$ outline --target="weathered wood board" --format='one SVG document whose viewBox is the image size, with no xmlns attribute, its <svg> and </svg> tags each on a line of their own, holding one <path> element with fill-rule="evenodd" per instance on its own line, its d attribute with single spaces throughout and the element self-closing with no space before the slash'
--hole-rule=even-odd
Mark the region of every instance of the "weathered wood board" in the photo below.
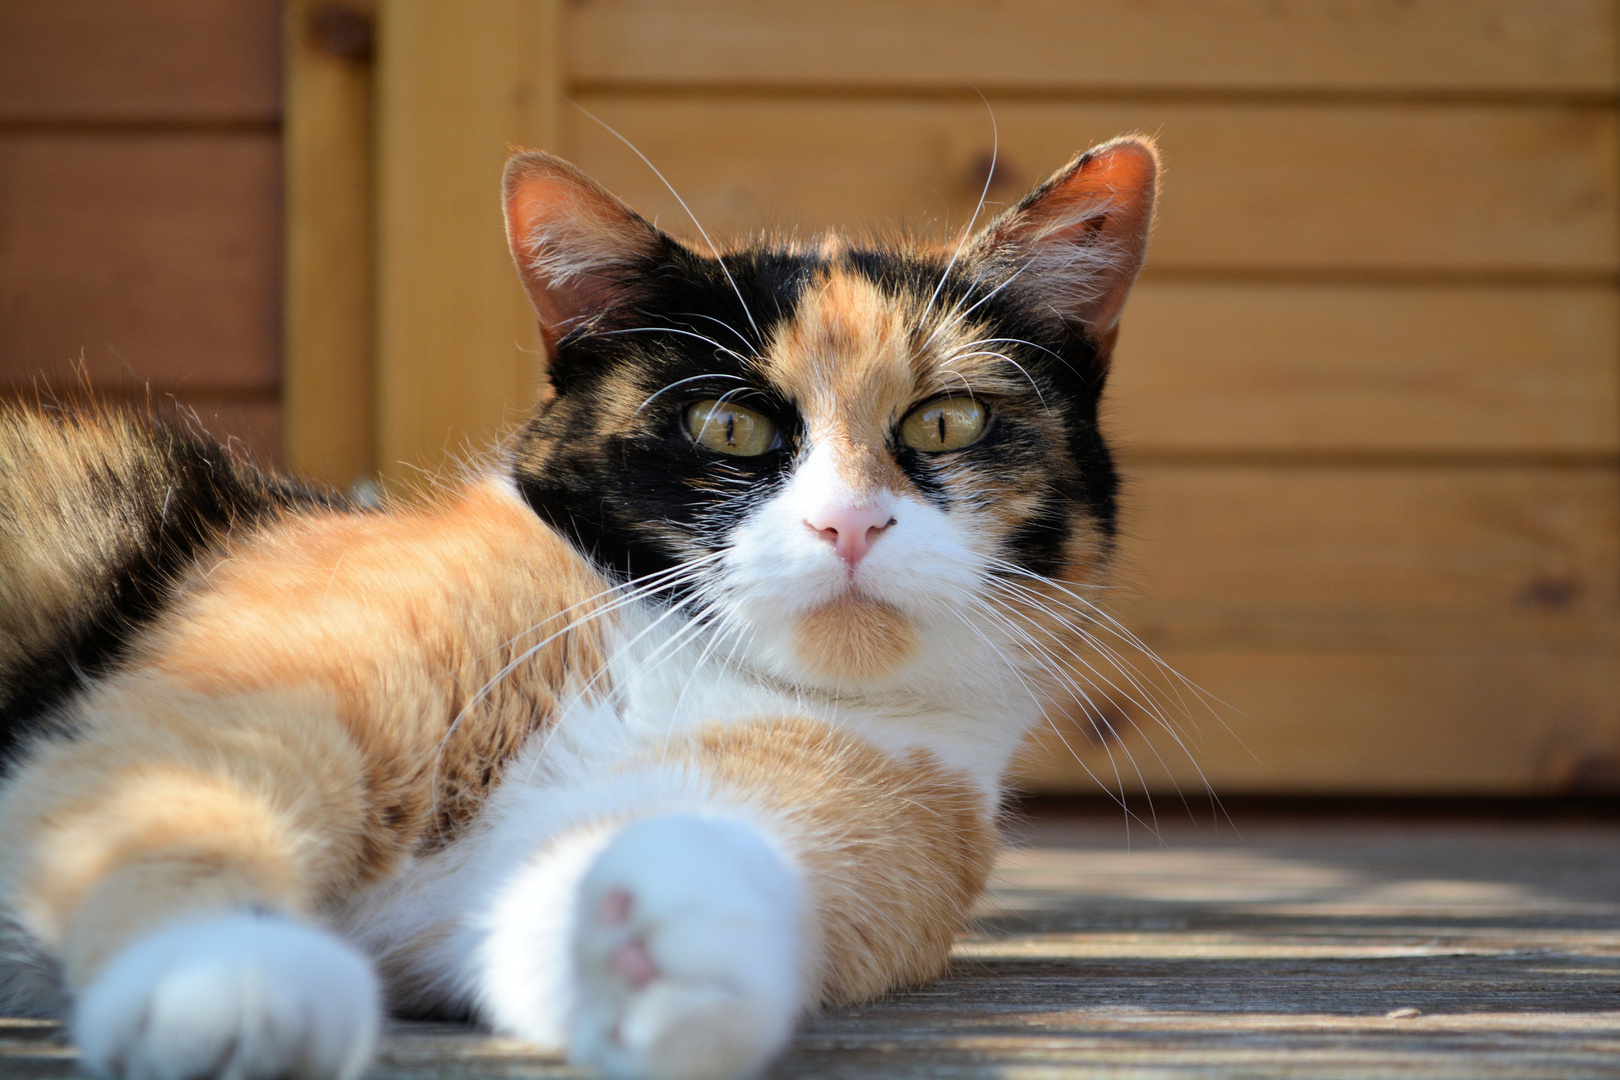
<svg viewBox="0 0 1620 1080">
<path fill-rule="evenodd" d="M 526 0 L 487 0 L 473 19 L 456 3 L 384 4 L 379 13 L 377 136 L 377 244 L 376 467 L 390 480 L 413 478 L 453 465 L 472 451 L 486 449 L 494 433 L 515 422 L 533 405 L 542 359 L 531 307 L 515 275 L 502 227 L 498 177 L 511 147 L 550 142 L 549 117 L 555 90 L 546 61 L 555 44 L 548 6 Z"/>
<path fill-rule="evenodd" d="M 42 387 L 71 398 L 88 388 L 105 401 L 177 400 L 212 431 L 248 443 L 261 459 L 276 463 L 280 452 L 282 188 L 279 4 L 269 0 L 156 0 L 152 2 L 15 0 L 0 5 L 0 398 L 30 398 Z"/>
<path fill-rule="evenodd" d="M 1612 793 L 1620 784 L 1620 652 L 1611 643 L 1593 645 L 1451 642 L 1428 645 L 1387 632 L 1383 642 L 1357 648 L 1338 642 L 1241 641 L 1164 650 L 1165 659 L 1188 683 L 1181 683 L 1134 655 L 1131 675 L 1096 662 L 1091 695 L 1099 708 L 1052 708 L 1050 725 L 1036 733 L 1039 751 L 1023 774 L 1026 787 L 1047 792 L 1151 791 L 1172 801 L 1178 792 L 1202 797 L 1208 787 L 1221 794 L 1487 794 Z"/>
<path fill-rule="evenodd" d="M 60 384 L 80 363 L 94 386 L 112 389 L 153 384 L 162 389 L 275 391 L 279 368 L 278 260 L 280 244 L 279 145 L 273 133 L 7 132 L 0 128 L 0 174 L 6 180 L 6 197 L 0 200 L 0 297 L 8 315 L 0 320 L 0 383 L 26 384 L 43 375 Z"/>
<path fill-rule="evenodd" d="M 1123 132 L 1148 131 L 1161 140 L 1167 166 L 1149 271 L 1213 272 L 1608 273 L 1620 265 L 1615 171 L 1620 158 L 1620 129 L 1613 109 L 1602 105 L 1273 101 L 1004 101 L 951 98 L 720 95 L 602 91 L 578 95 L 579 104 L 627 138 L 659 168 L 712 235 L 762 226 L 794 228 L 805 234 L 832 227 L 930 227 L 941 234 L 968 224 L 995 150 L 997 163 L 992 209 L 1020 196 L 1079 151 Z M 567 153 L 598 180 L 670 229 L 695 236 L 689 218 L 656 175 L 606 128 L 572 109 L 563 115 Z"/>
<path fill-rule="evenodd" d="M 1107 389 L 1109 431 L 1126 453 L 1344 455 L 1614 456 L 1620 448 L 1620 303 L 1612 285 L 1454 284 L 1176 280 L 1150 276 L 1132 292 Z"/>
<path fill-rule="evenodd" d="M 346 487 L 374 472 L 375 320 L 373 169 L 373 67 L 362 32 L 375 5 L 350 3 L 348 53 L 334 52 L 322 39 L 322 22 L 333 10 L 324 0 L 290 0 L 284 7 L 286 122 L 284 128 L 284 181 L 286 212 L 283 265 L 285 456 L 287 467 Z"/>
<path fill-rule="evenodd" d="M 786 0 L 703 0 L 672 5 L 655 0 L 583 0 L 568 7 L 569 77 L 584 84 L 917 89 L 959 89 L 1121 92 L 1174 89 L 1184 91 L 1394 91 L 1612 93 L 1620 66 L 1613 6 L 1605 0 L 1492 0 L 1462 4 L 1438 0 L 1385 0 L 1290 4 L 1251 0 L 1221 3 L 1176 2 L 1147 4 L 1126 0 L 1065 4 L 1026 0 L 989 4 L 966 0 L 836 0 L 811 4 Z"/>
<path fill-rule="evenodd" d="M 1601 625 L 1620 601 L 1620 475 L 1613 467 L 1479 463 L 1312 463 L 1295 464 L 1201 462 L 1126 464 L 1120 583 L 1162 605 L 1223 605 L 1234 611 L 1295 615 L 1308 608 L 1324 621 L 1371 615 L 1454 614 L 1488 622 L 1544 613 Z"/>
<path fill-rule="evenodd" d="M 975 928 L 960 939 L 951 975 L 932 986 L 814 1019 L 770 1078 L 1097 1080 L 1248 1077 L 1269 1080 L 1456 1080 L 1613 1078 L 1620 1069 L 1620 822 L 1554 822 L 1304 819 L 1236 814 L 1236 827 L 1206 818 L 1193 827 L 1180 808 L 1161 805 L 1158 836 L 1122 817 L 1044 818 L 1019 829 L 1024 846 L 1005 855 Z M 477 1080 L 582 1076 L 554 1055 L 452 1025 L 395 1026 L 371 1075 L 376 1080 Z M 74 1075 L 74 1058 L 52 1023 L 0 1021 L 0 1072 L 9 1077 L 64 1078 Z"/>
<path fill-rule="evenodd" d="M 280 116 L 278 0 L 150 0 L 138 4 L 122 0 L 9 0 L 0 7 L 0 121 L 99 123 L 116 122 L 230 124 L 275 122 Z"/>
</svg>

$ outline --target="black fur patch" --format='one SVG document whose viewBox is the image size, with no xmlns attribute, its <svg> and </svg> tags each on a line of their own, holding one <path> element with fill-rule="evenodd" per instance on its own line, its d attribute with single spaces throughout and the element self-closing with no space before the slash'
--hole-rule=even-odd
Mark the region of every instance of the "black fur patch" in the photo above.
<svg viewBox="0 0 1620 1080">
<path fill-rule="evenodd" d="M 10 527 L 29 530 L 23 541 L 58 547 L 61 575 L 70 582 L 72 602 L 44 627 L 33 620 L 29 634 L 16 637 L 23 654 L 0 666 L 0 761 L 10 757 L 24 737 L 48 727 L 51 714 L 89 680 L 118 666 L 136 633 L 169 605 L 177 579 L 203 554 L 235 534 L 292 509 L 341 506 L 338 497 L 264 473 L 177 417 L 127 413 L 11 409 L 0 415 L 0 434 L 12 459 L 49 461 L 44 440 L 64 440 L 80 448 L 81 474 L 67 479 L 25 470 L 0 478 L 0 499 L 17 514 Z M 63 491 L 78 493 L 80 505 L 59 505 Z M 17 624 L 18 612 L 0 612 L 9 627 Z M 14 596 L 11 603 L 28 604 L 27 596 Z"/>
<path fill-rule="evenodd" d="M 792 404 L 776 397 L 754 363 L 771 331 L 792 315 L 807 284 L 830 269 L 826 257 L 765 248 L 726 255 L 729 281 L 719 263 L 674 246 L 619 281 L 624 303 L 560 340 L 550 371 L 555 398 L 521 431 L 513 475 L 530 506 L 605 568 L 628 580 L 672 570 L 688 558 L 718 549 L 749 509 L 776 492 L 796 458 L 802 431 Z M 1030 397 L 1053 403 L 1064 453 L 1054 454 L 1050 425 L 1037 426 L 1010 415 L 995 421 L 980 443 L 965 452 L 978 472 L 1014 484 L 1038 475 L 1051 496 L 1012 536 L 1008 558 L 1039 574 L 1059 572 L 1078 507 L 1106 547 L 1115 533 L 1117 473 L 1096 421 L 1106 371 L 1090 342 L 1025 307 L 1026 298 L 980 277 L 972 264 L 946 269 L 945 258 L 861 248 L 832 256 L 838 265 L 921 310 L 931 296 L 933 312 L 970 309 L 1033 384 Z M 783 447 L 758 458 L 720 458 L 697 447 L 681 428 L 682 411 L 692 400 L 726 394 L 778 421 Z M 934 461 L 895 442 L 889 450 L 923 497 L 948 510 L 952 497 Z"/>
<path fill-rule="evenodd" d="M 629 579 L 670 570 L 689 557 L 715 549 L 751 506 L 768 493 L 789 466 L 799 440 L 799 421 L 791 405 L 772 393 L 753 362 L 774 327 L 787 317 L 821 263 L 808 256 L 788 252 L 762 251 L 726 256 L 724 272 L 718 262 L 686 253 L 646 266 L 644 276 L 626 285 L 633 301 L 560 340 L 553 363 L 555 399 L 521 432 L 514 473 L 520 489 L 534 510 L 605 568 Z M 757 458 L 719 458 L 694 444 L 681 425 L 685 408 L 692 400 L 726 395 L 777 420 L 782 448 Z M 616 413 L 607 404 L 610 395 L 621 402 Z M 622 407 L 633 398 L 633 413 Z"/>
</svg>

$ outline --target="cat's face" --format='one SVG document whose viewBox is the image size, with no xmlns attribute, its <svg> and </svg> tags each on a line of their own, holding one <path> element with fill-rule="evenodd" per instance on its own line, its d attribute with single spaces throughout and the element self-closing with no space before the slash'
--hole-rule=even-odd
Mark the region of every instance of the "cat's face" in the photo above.
<svg viewBox="0 0 1620 1080">
<path fill-rule="evenodd" d="M 1100 573 L 1114 534 L 1116 473 L 1097 426 L 1097 407 L 1120 305 L 1140 263 L 1154 191 L 1155 160 L 1148 144 L 1124 140 L 1081 158 L 959 250 L 824 241 L 815 246 L 761 245 L 703 257 L 654 229 L 566 165 L 538 154 L 516 158 L 508 174 L 508 219 L 515 249 L 552 352 L 547 399 L 518 440 L 513 476 L 536 511 L 648 598 L 708 624 L 716 652 L 796 685 L 851 692 L 935 680 L 988 649 L 1011 655 L 1031 629 L 1011 613 L 1020 595 L 1046 577 L 1085 583 Z"/>
</svg>

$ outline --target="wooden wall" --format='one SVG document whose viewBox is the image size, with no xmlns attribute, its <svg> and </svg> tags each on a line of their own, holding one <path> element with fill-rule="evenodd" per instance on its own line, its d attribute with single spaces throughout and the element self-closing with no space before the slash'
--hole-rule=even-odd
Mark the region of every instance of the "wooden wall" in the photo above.
<svg viewBox="0 0 1620 1080">
<path fill-rule="evenodd" d="M 1620 594 L 1620 115 L 1620 9 L 1613 0 L 1324 0 L 1313 4 L 1020 0 L 686 0 L 490 0 L 474 27 L 447 0 L 384 0 L 379 63 L 379 463 L 441 460 L 462 441 L 479 442 L 522 406 L 535 367 L 496 233 L 495 172 L 507 141 L 558 150 L 676 233 L 693 232 L 677 202 L 608 124 L 656 163 L 710 230 L 910 224 L 947 233 L 968 221 L 994 149 L 993 203 L 1013 198 L 1081 147 L 1131 129 L 1155 133 L 1167 159 L 1161 214 L 1145 276 L 1125 318 L 1108 419 L 1129 475 L 1127 541 L 1114 610 L 1205 697 L 1135 655 L 1132 673 L 1110 670 L 1101 719 L 1074 710 L 1029 765 L 1029 783 L 1047 789 L 1200 787 L 1206 777 L 1219 792 L 1620 792 L 1617 602 Z"/>
<path fill-rule="evenodd" d="M 0 395 L 32 394 L 38 386 L 74 390 L 83 376 L 100 396 L 175 398 L 217 431 L 239 436 L 272 461 L 280 449 L 281 102 L 279 4 L 274 0 L 8 0 L 0 6 Z"/>
<path fill-rule="evenodd" d="M 172 394 L 273 457 L 284 425 L 288 460 L 344 483 L 373 471 L 404 480 L 483 443 L 526 406 L 536 380 L 535 340 L 500 241 L 496 177 L 509 144 L 540 145 L 573 158 L 668 229 L 691 233 L 682 211 L 643 163 L 572 101 L 628 137 L 670 178 L 710 230 L 907 224 L 947 232 L 967 222 L 999 134 L 991 200 L 1012 198 L 1080 147 L 1130 129 L 1156 133 L 1168 162 L 1155 246 L 1125 321 L 1108 416 L 1130 480 L 1118 615 L 1215 704 L 1136 657 L 1132 674 L 1101 668 L 1113 685 L 1101 719 L 1073 711 L 1030 764 L 1029 783 L 1051 789 L 1214 785 L 1218 792 L 1620 792 L 1620 122 L 1616 0 L 1093 1 L 751 0 L 380 0 L 374 52 L 318 28 L 315 0 L 160 0 L 13 0 L 0 6 L 0 385 L 7 394 L 86 371 L 102 392 Z M 277 68 L 277 18 L 286 26 L 286 156 Z M 1129 700 L 1147 680 L 1162 717 Z"/>
</svg>

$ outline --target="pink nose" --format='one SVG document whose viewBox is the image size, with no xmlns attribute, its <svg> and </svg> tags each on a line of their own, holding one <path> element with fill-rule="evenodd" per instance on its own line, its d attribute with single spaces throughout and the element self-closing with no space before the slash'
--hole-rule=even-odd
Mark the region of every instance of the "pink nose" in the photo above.
<svg viewBox="0 0 1620 1080">
<path fill-rule="evenodd" d="M 873 507 L 834 506 L 825 508 L 805 520 L 805 524 L 822 538 L 833 545 L 838 556 L 852 568 L 867 554 L 878 535 L 895 522 L 886 511 Z"/>
</svg>

